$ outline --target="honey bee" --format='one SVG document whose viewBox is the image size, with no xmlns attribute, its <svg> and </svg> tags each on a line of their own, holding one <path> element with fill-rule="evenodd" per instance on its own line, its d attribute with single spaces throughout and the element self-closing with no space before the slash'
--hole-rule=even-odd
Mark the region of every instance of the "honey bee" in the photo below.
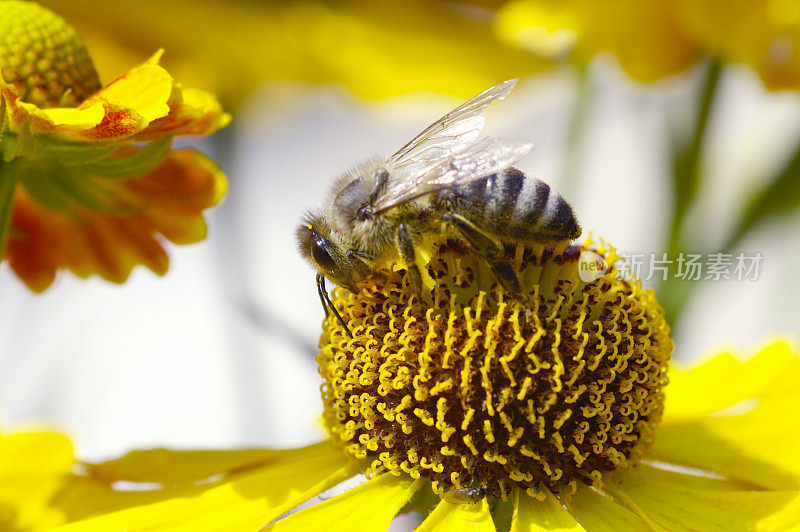
<svg viewBox="0 0 800 532">
<path fill-rule="evenodd" d="M 331 302 L 325 286 L 325 277 L 355 293 L 359 281 L 368 277 L 388 259 L 399 258 L 405 266 L 412 284 L 420 291 L 423 284 L 415 250 L 427 237 L 451 232 L 463 240 L 487 261 L 497 280 L 511 295 L 520 295 L 522 291 L 518 277 L 505 255 L 504 242 L 556 244 L 576 239 L 582 231 L 570 205 L 543 181 L 525 174 L 512 166 L 531 151 L 533 145 L 509 139 L 481 136 L 486 120 L 484 113 L 489 105 L 506 97 L 519 81 L 515 78 L 490 88 L 443 116 L 388 158 L 373 158 L 362 163 L 339 178 L 332 187 L 321 210 L 307 214 L 296 232 L 301 253 L 316 269 L 318 293 L 327 316 L 329 310 L 346 326 Z"/>
</svg>

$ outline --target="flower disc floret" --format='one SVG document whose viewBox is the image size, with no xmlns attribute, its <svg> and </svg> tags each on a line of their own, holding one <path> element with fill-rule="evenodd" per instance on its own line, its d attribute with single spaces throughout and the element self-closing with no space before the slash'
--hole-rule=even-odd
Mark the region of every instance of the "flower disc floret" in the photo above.
<svg viewBox="0 0 800 532">
<path fill-rule="evenodd" d="M 570 246 L 558 253 L 550 249 L 509 248 L 528 296 L 517 300 L 501 290 L 483 262 L 454 240 L 435 244 L 427 270 L 434 283 L 419 298 L 403 269 L 385 269 L 381 280 L 368 282 L 358 294 L 336 290 L 334 302 L 353 335 L 352 339 L 336 319 L 326 321 L 318 360 L 323 379 L 324 421 L 329 432 L 354 456 L 367 462 L 369 473 L 386 471 L 431 479 L 436 493 L 476 490 L 504 499 L 515 486 L 539 498 L 548 490 L 555 492 L 583 483 L 598 484 L 604 472 L 635 464 L 650 443 L 661 418 L 672 344 L 663 314 L 651 290 L 643 290 L 638 280 L 624 280 L 613 267 L 590 282 L 582 281 L 578 271 L 582 247 Z M 594 248 L 611 265 L 617 259 L 609 247 Z"/>
<path fill-rule="evenodd" d="M 13 0 L 7 0 L 0 4 L 0 63 L 4 80 L 13 86 L 21 100 L 35 104 L 41 108 L 70 107 L 78 104 L 102 87 L 84 43 L 76 32 L 63 18 L 33 2 Z"/>
</svg>

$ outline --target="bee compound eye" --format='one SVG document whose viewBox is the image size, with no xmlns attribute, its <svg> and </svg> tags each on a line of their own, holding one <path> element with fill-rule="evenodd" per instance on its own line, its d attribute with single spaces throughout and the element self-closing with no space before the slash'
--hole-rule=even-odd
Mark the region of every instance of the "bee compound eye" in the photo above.
<svg viewBox="0 0 800 532">
<path fill-rule="evenodd" d="M 315 262 L 323 269 L 329 271 L 335 269 L 336 264 L 333 258 L 326 249 L 326 242 L 319 238 L 313 242 L 311 250 L 312 256 Z"/>
</svg>

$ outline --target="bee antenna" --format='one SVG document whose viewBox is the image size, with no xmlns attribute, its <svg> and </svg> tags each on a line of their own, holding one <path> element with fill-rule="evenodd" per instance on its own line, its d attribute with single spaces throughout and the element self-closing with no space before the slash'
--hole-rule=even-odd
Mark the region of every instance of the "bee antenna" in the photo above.
<svg viewBox="0 0 800 532">
<path fill-rule="evenodd" d="M 344 328 L 350 338 L 354 337 L 351 331 L 331 300 L 325 285 L 325 277 L 321 274 L 317 273 L 316 279 L 319 297 L 324 310 L 326 318 L 329 316 L 329 311 L 333 313 L 334 315 Z"/>
</svg>

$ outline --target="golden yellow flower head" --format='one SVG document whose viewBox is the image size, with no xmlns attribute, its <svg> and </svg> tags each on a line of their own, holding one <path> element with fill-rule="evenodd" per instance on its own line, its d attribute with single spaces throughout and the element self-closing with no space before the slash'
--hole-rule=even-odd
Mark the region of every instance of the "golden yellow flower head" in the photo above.
<svg viewBox="0 0 800 532">
<path fill-rule="evenodd" d="M 368 462 L 368 472 L 387 471 L 431 479 L 436 493 L 459 495 L 471 490 L 505 498 L 514 485 L 534 496 L 599 481 L 603 472 L 635 464 L 651 441 L 662 414 L 667 366 L 672 349 L 668 327 L 652 290 L 643 290 L 638 280 L 624 280 L 613 267 L 584 281 L 579 273 L 581 252 L 591 249 L 609 265 L 617 260 L 613 250 L 606 246 L 569 246 L 563 250 L 510 248 L 529 296 L 525 302 L 510 297 L 496 284 L 488 266 L 453 240 L 436 244 L 427 271 L 435 283 L 419 299 L 403 270 L 386 269 L 382 280 L 369 282 L 358 295 L 336 290 L 333 299 L 354 337 L 350 338 L 337 319 L 325 323 L 318 360 L 324 381 L 325 425 L 335 440 L 341 440 L 350 454 Z"/>
<path fill-rule="evenodd" d="M 3 74 L 5 81 L 13 85 L 21 99 L 44 108 L 75 106 L 101 88 L 100 81 L 84 44 L 77 33 L 64 19 L 33 2 L 9 0 L 0 3 L 0 65 L 4 65 Z"/>
</svg>

